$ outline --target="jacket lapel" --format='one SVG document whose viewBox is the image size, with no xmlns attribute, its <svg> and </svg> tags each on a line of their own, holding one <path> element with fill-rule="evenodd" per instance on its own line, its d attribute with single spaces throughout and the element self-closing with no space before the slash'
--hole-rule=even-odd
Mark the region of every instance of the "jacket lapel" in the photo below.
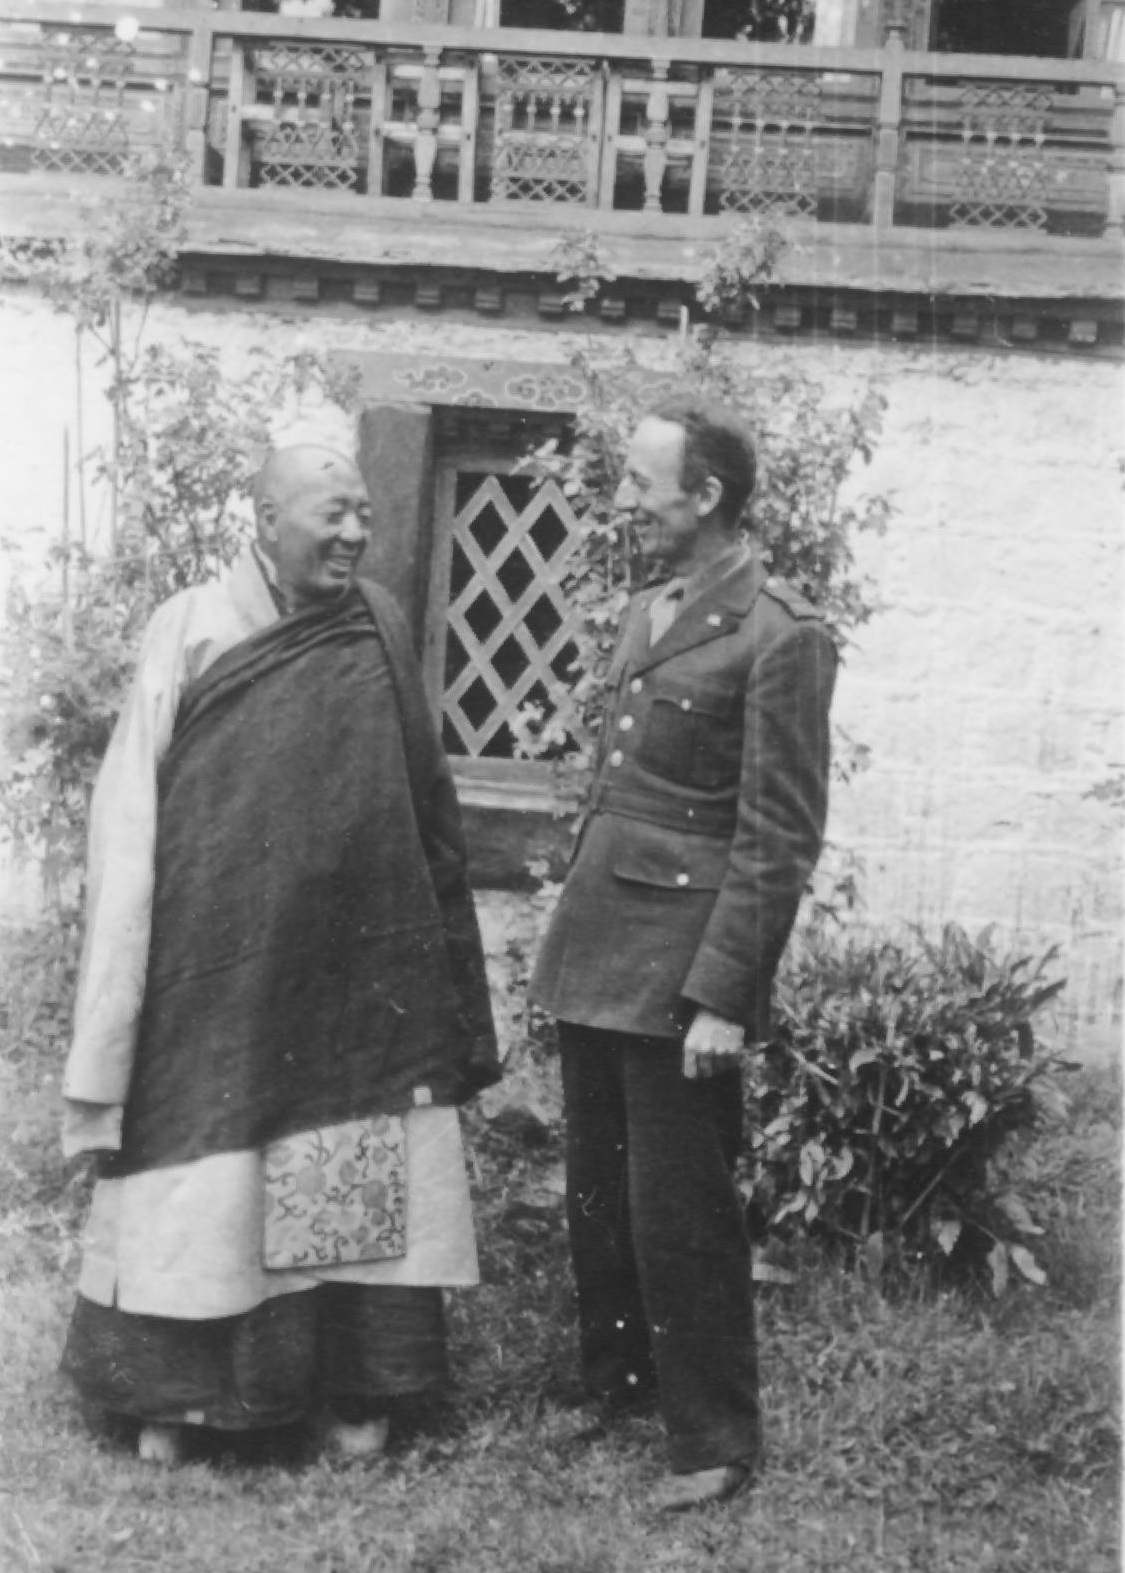
<svg viewBox="0 0 1125 1573">
<path fill-rule="evenodd" d="M 649 631 L 649 609 L 652 601 L 659 592 L 659 586 L 641 592 L 632 598 L 629 605 L 624 629 L 607 673 L 607 686 L 612 689 L 627 665 L 635 668 L 640 660 L 647 654 Z"/>
<path fill-rule="evenodd" d="M 633 670 L 642 672 L 733 631 L 750 610 L 767 578 L 756 553 L 719 583 L 688 603 L 663 637 L 647 649 L 634 647 Z M 645 596 L 645 626 L 647 630 L 647 608 L 653 594 Z"/>
</svg>

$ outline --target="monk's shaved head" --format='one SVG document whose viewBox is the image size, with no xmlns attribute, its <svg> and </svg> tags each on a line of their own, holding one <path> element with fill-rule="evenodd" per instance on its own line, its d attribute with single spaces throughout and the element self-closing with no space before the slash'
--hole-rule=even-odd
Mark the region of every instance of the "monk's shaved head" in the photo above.
<svg viewBox="0 0 1125 1573">
<path fill-rule="evenodd" d="M 255 479 L 252 494 L 255 515 L 260 521 L 263 503 L 282 503 L 319 476 L 327 476 L 337 472 L 352 478 L 359 476 L 353 459 L 335 449 L 317 443 L 303 443 L 270 450 Z"/>
</svg>

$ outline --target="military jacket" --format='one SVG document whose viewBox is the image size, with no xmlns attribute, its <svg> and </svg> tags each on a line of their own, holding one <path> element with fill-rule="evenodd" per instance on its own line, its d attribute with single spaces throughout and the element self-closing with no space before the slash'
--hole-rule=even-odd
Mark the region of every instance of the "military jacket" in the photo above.
<svg viewBox="0 0 1125 1573">
<path fill-rule="evenodd" d="M 650 645 L 650 590 L 634 598 L 609 675 L 610 694 L 599 744 L 594 787 L 560 902 L 545 938 L 531 984 L 531 999 L 558 1018 L 581 1025 L 657 1037 L 678 1037 L 699 1005 L 744 1026 L 753 1038 L 767 1036 L 772 979 L 822 842 L 827 803 L 829 710 L 837 663 L 835 647 L 818 613 L 790 587 L 767 576 L 752 557 L 688 604 L 663 636 Z"/>
</svg>

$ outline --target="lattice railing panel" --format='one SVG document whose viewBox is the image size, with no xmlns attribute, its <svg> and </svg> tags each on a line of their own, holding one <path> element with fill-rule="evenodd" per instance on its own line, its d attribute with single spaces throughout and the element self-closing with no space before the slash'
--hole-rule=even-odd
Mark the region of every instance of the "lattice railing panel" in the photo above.
<svg viewBox="0 0 1125 1573">
<path fill-rule="evenodd" d="M 453 519 L 449 606 L 447 616 L 443 709 L 447 742 L 455 753 L 511 755 L 511 726 L 522 706 L 531 698 L 549 703 L 559 690 L 559 681 L 573 638 L 572 618 L 560 581 L 578 524 L 559 486 L 547 481 L 521 508 L 501 475 L 489 475 L 478 484 Z"/>
<path fill-rule="evenodd" d="M 715 120 L 728 128 L 718 167 L 720 211 L 796 216 L 815 216 L 818 204 L 818 175 L 815 134 L 823 116 L 820 79 L 811 73 L 720 70 L 715 77 Z"/>
<path fill-rule="evenodd" d="M 371 51 L 346 46 L 295 44 L 288 46 L 272 45 L 257 52 L 253 62 L 256 103 L 272 105 L 272 118 L 258 142 L 255 153 L 258 183 L 265 186 L 334 190 L 357 188 L 362 147 L 357 125 L 357 99 L 369 96 L 374 57 Z"/>
<path fill-rule="evenodd" d="M 44 28 L 38 53 L 43 85 L 41 105 L 31 136 L 31 165 L 36 169 L 67 173 L 120 175 L 130 150 L 130 128 L 125 96 L 132 74 L 134 50 L 132 44 L 108 30 Z"/>
<path fill-rule="evenodd" d="M 1053 90 L 1049 84 L 978 81 L 959 84 L 961 150 L 953 168 L 953 190 L 948 212 L 954 226 L 1042 230 L 1048 225 L 1048 200 L 1051 193 L 1052 159 L 1046 147 L 1047 121 L 1053 105 Z"/>
<path fill-rule="evenodd" d="M 569 58 L 499 57 L 497 73 L 497 91 L 490 194 L 494 200 L 519 199 L 566 203 L 590 203 L 595 193 L 598 145 L 601 133 L 601 82 L 595 62 Z"/>
</svg>

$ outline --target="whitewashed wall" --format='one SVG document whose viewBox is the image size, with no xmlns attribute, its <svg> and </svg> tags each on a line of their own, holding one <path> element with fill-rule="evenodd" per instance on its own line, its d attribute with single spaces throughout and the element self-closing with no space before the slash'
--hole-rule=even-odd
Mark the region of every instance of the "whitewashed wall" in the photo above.
<svg viewBox="0 0 1125 1573">
<path fill-rule="evenodd" d="M 1082 1057 L 1104 1056 L 1119 1044 L 1121 1007 L 1122 827 L 1120 815 L 1089 794 L 1125 766 L 1122 732 L 1123 534 L 1122 452 L 1125 447 L 1121 369 L 1104 362 L 1030 354 L 797 342 L 790 346 L 744 344 L 739 352 L 765 368 L 792 354 L 838 398 L 875 375 L 889 399 L 885 432 L 873 465 L 856 477 L 856 487 L 889 493 L 897 509 L 886 538 L 862 543 L 863 559 L 887 605 L 850 651 L 839 687 L 836 716 L 872 753 L 871 767 L 834 796 L 829 836 L 861 859 L 866 920 L 876 925 L 996 924 L 1014 944 L 1060 943 L 1070 986 L 1057 1022 L 1061 1040 Z M 5 581 L 34 582 L 60 518 L 62 430 L 74 426 L 73 345 L 69 327 L 26 293 L 0 295 L 0 420 L 6 459 L 0 470 L 0 531 L 7 542 Z M 433 319 L 195 311 L 169 305 L 155 310 L 151 333 L 222 344 L 234 367 L 257 345 L 283 352 L 301 340 L 326 347 L 563 361 L 580 340 L 571 335 L 440 317 Z M 33 906 L 33 889 L 13 880 L 2 915 L 19 918 Z M 92 388 L 86 406 L 87 444 L 105 436 L 104 408 Z M 637 340 L 640 353 L 656 362 L 669 354 L 669 341 L 654 335 Z M 90 527 L 103 522 L 95 499 Z"/>
</svg>

